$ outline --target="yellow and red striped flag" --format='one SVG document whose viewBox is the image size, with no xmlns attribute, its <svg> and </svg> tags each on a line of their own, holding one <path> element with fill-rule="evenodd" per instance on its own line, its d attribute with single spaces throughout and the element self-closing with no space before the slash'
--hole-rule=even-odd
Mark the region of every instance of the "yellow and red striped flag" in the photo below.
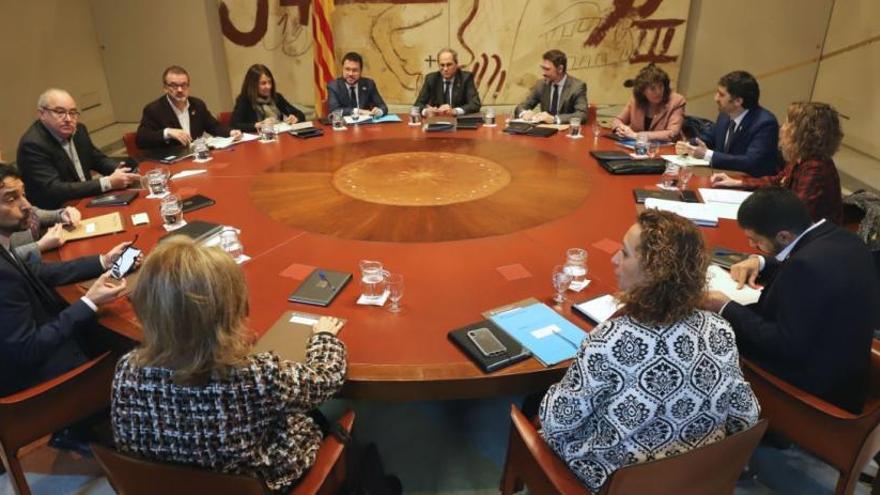
<svg viewBox="0 0 880 495">
<path fill-rule="evenodd" d="M 312 0 L 312 25 L 314 53 L 314 79 L 316 99 L 316 114 L 320 117 L 324 117 L 324 107 L 323 103 L 327 98 L 326 84 L 335 79 L 335 63 L 333 37 L 330 19 L 330 15 L 334 9 L 334 0 Z"/>
</svg>

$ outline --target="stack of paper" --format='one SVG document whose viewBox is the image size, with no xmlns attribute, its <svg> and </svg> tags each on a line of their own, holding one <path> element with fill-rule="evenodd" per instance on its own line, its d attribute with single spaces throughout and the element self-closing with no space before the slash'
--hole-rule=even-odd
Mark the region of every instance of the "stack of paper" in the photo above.
<svg viewBox="0 0 880 495">
<path fill-rule="evenodd" d="M 240 139 L 236 140 L 231 137 L 218 137 L 216 136 L 209 138 L 207 142 L 208 146 L 214 149 L 224 149 L 236 144 L 257 139 L 260 137 L 255 134 L 243 133 Z"/>
<path fill-rule="evenodd" d="M 719 217 L 715 209 L 707 204 L 699 203 L 691 203 L 653 198 L 647 198 L 644 203 L 646 208 L 650 208 L 672 212 L 689 219 L 698 225 L 705 226 L 717 226 Z"/>
<path fill-rule="evenodd" d="M 602 296 L 573 305 L 573 308 L 579 311 L 598 324 L 600 324 L 611 318 L 617 311 L 620 307 L 620 303 L 612 294 L 607 294 Z"/>
<path fill-rule="evenodd" d="M 696 158 L 691 156 L 671 155 L 661 155 L 662 158 L 667 161 L 676 165 L 683 166 L 708 166 L 711 164 L 708 160 Z"/>
<path fill-rule="evenodd" d="M 745 305 L 755 303 L 759 300 L 761 292 L 746 285 L 744 285 L 741 289 L 737 289 L 737 284 L 731 277 L 729 273 L 722 268 L 714 264 L 708 266 L 707 277 L 708 289 L 722 292 L 734 301 L 740 304 Z"/>
<path fill-rule="evenodd" d="M 370 115 L 359 114 L 359 115 L 355 117 L 349 116 L 344 116 L 343 119 L 345 123 L 349 125 L 367 122 L 372 120 L 372 116 Z"/>
<path fill-rule="evenodd" d="M 574 358 L 582 342 L 586 337 L 586 333 L 545 304 L 538 303 L 523 307 L 520 307 L 492 316 L 491 320 L 524 347 L 528 349 L 544 366 L 551 366 L 568 359 Z"/>
<path fill-rule="evenodd" d="M 739 207 L 742 202 L 751 195 L 751 192 L 745 191 L 726 189 L 720 189 L 700 188 L 699 191 L 704 202 L 717 214 L 719 218 L 736 219 Z"/>
</svg>

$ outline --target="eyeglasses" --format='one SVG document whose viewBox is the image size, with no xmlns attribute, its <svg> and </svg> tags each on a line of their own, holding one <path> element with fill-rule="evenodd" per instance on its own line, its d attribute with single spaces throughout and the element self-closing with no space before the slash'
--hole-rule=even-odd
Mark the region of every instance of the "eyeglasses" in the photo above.
<svg viewBox="0 0 880 495">
<path fill-rule="evenodd" d="M 180 89 L 186 89 L 189 87 L 189 83 L 165 83 L 165 86 L 173 90 Z"/>
<path fill-rule="evenodd" d="M 68 110 L 60 107 L 54 108 L 42 107 L 43 110 L 50 112 L 57 118 L 62 119 L 67 116 L 74 120 L 78 119 L 82 113 L 76 109 L 72 109 Z"/>
</svg>

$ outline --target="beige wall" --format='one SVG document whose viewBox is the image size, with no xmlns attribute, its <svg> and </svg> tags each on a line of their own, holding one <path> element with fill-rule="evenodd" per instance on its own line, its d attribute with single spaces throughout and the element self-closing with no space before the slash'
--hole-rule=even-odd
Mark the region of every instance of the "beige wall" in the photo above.
<svg viewBox="0 0 880 495">
<path fill-rule="evenodd" d="M 5 160 L 14 161 L 18 139 L 36 117 L 36 103 L 39 95 L 45 88 L 54 86 L 66 89 L 72 94 L 83 113 L 82 120 L 91 130 L 112 123 L 115 118 L 99 50 L 95 40 L 95 28 L 89 5 L 85 0 L 42 0 L 38 1 L 0 0 L 0 73 L 2 77 L 0 135 L 0 149 Z"/>
</svg>

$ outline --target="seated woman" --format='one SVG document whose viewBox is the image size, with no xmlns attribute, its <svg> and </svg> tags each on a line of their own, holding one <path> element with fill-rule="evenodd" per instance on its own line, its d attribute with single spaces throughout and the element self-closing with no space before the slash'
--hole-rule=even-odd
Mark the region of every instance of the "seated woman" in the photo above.
<svg viewBox="0 0 880 495">
<path fill-rule="evenodd" d="M 631 464 L 659 459 L 709 444 L 757 423 L 759 411 L 757 400 L 741 372 L 735 337 L 730 325 L 716 314 L 698 309 L 703 297 L 708 257 L 701 234 L 692 222 L 672 213 L 649 209 L 642 212 L 624 236 L 622 249 L 613 257 L 622 306 L 617 315 L 595 328 L 588 336 L 561 382 L 550 387 L 538 411 L 544 439 L 591 491 L 598 491 L 615 470 Z"/>
<path fill-rule="evenodd" d="M 111 410 L 113 431 L 118 450 L 155 460 L 193 465 L 227 473 L 258 475 L 272 491 L 286 490 L 314 463 L 322 438 L 322 432 L 308 413 L 341 389 L 346 371 L 346 348 L 336 335 L 342 325 L 336 318 L 322 317 L 316 324 L 308 343 L 306 363 L 284 361 L 273 353 L 250 354 L 252 335 L 244 324 L 249 306 L 244 274 L 231 257 L 220 249 L 203 247 L 180 235 L 157 246 L 144 262 L 131 302 L 143 328 L 143 345 L 122 357 L 117 366 L 113 383 Z"/>
<path fill-rule="evenodd" d="M 248 69 L 243 82 L 241 92 L 236 99 L 235 105 L 231 121 L 231 127 L 246 132 L 254 132 L 258 130 L 259 125 L 271 119 L 272 122 L 285 122 L 291 124 L 305 120 L 305 115 L 286 100 L 282 94 L 276 92 L 276 86 L 274 78 L 270 70 L 263 64 L 254 64 Z"/>
<path fill-rule="evenodd" d="M 786 166 L 774 176 L 732 178 L 724 173 L 714 174 L 711 179 L 713 187 L 734 187 L 752 189 L 769 186 L 777 186 L 791 189 L 806 205 L 814 222 L 824 218 L 839 225 L 843 222 L 842 194 L 839 175 L 832 157 L 839 148 L 843 135 L 837 111 L 829 104 L 814 102 L 796 102 L 789 105 L 786 122 L 779 129 L 779 144 Z"/>
<path fill-rule="evenodd" d="M 639 72 L 633 83 L 633 97 L 627 104 L 619 115 L 613 120 L 612 127 L 616 135 L 627 138 L 636 138 L 639 132 L 646 132 L 648 139 L 657 140 L 673 141 L 680 133 L 684 119 L 686 101 L 683 96 L 671 90 L 669 76 L 665 71 L 650 63 Z"/>
</svg>

